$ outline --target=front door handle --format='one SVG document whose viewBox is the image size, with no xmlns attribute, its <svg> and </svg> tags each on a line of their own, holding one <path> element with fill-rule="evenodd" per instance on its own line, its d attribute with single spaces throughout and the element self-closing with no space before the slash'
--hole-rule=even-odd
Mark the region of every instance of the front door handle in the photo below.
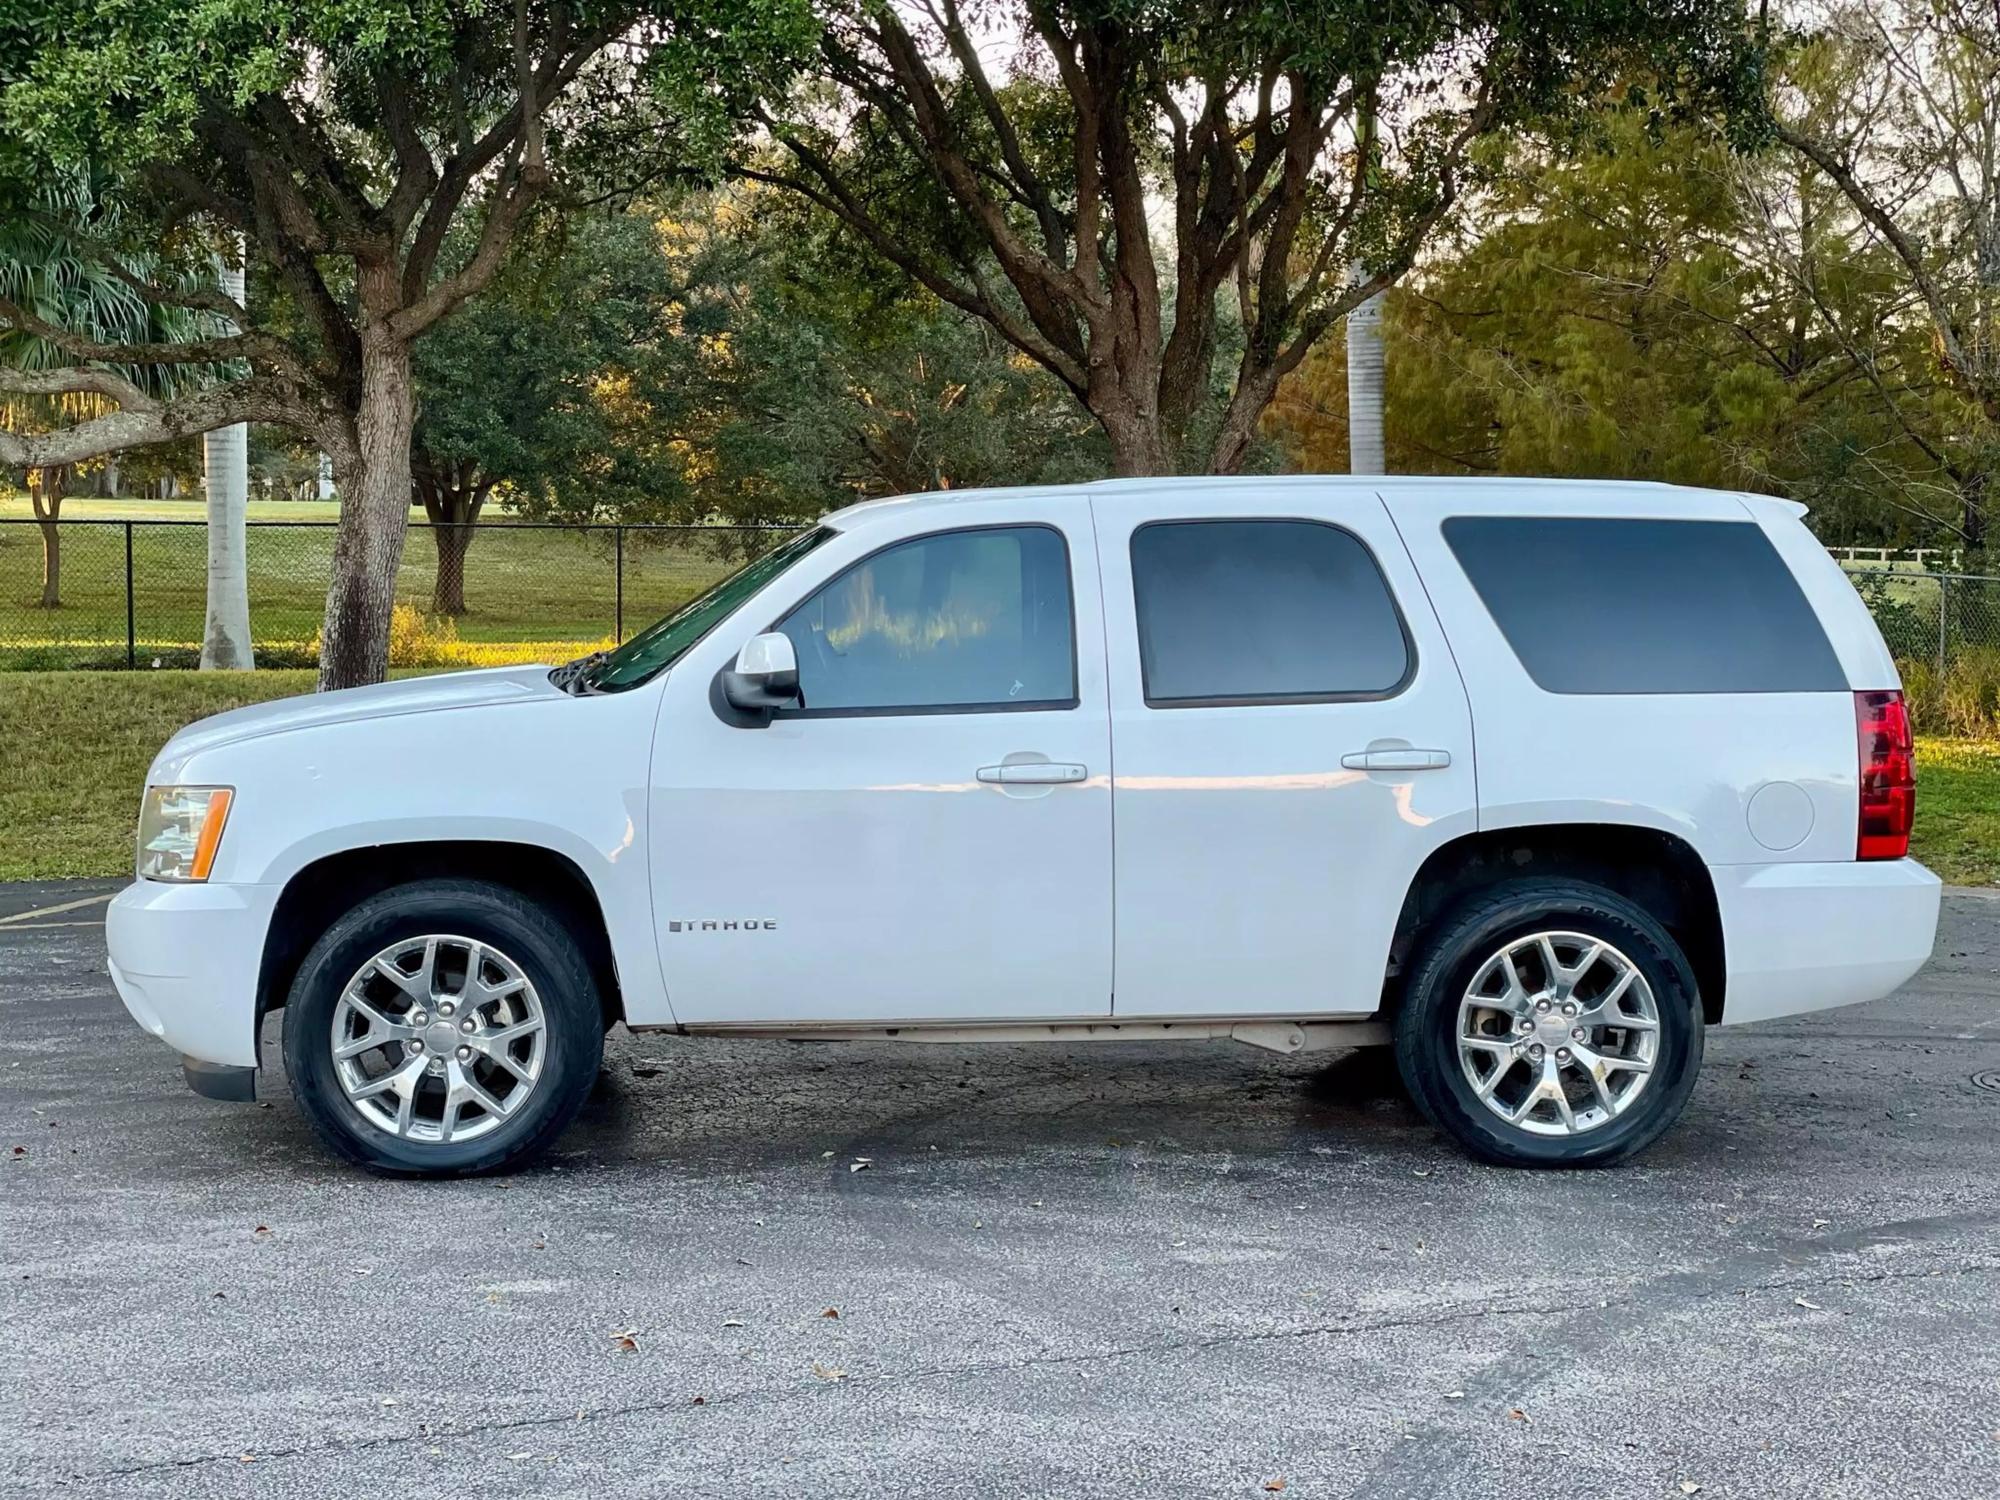
<svg viewBox="0 0 2000 1500">
<path fill-rule="evenodd" d="M 1371 771 L 1409 771 L 1446 768 L 1452 763 L 1449 751 L 1430 749 L 1401 748 L 1352 752 L 1342 756 L 1341 765 L 1347 769 Z"/>
<path fill-rule="evenodd" d="M 1087 779 L 1087 768 L 1079 763 L 1025 762 L 981 767 L 976 772 L 977 780 L 983 783 L 1009 785 L 1050 785 L 1082 782 Z"/>
</svg>

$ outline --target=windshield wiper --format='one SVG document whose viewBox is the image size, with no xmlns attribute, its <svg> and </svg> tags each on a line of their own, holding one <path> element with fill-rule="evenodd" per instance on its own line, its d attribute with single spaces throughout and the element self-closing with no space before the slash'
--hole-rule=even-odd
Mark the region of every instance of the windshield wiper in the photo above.
<svg viewBox="0 0 2000 1500">
<path fill-rule="evenodd" d="M 611 654 L 606 650 L 597 650 L 553 668 L 548 675 L 550 683 L 565 692 L 580 696 L 593 691 L 589 675 Z"/>
</svg>

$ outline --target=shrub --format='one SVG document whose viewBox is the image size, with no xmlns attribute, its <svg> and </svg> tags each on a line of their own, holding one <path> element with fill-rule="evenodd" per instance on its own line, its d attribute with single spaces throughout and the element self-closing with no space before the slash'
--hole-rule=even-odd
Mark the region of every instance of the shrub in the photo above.
<svg viewBox="0 0 2000 1500">
<path fill-rule="evenodd" d="M 1970 648 L 1959 651 L 1941 674 L 1933 660 L 1904 658 L 1899 665 L 1913 723 L 1918 733 L 1989 740 L 2000 734 L 2000 648 Z"/>
<path fill-rule="evenodd" d="M 477 642 L 461 640 L 454 620 L 429 616 L 413 605 L 400 602 L 393 607 L 389 643 L 390 670 L 433 668 L 474 668 L 560 661 L 613 645 L 610 637 L 584 641 Z M 317 632 L 307 647 L 313 663 L 317 662 L 321 640 Z"/>
</svg>

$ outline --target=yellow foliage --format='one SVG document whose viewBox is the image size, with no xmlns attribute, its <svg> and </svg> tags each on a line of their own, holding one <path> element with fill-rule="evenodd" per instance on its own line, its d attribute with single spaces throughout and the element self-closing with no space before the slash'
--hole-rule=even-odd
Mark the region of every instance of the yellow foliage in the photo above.
<svg viewBox="0 0 2000 1500">
<path fill-rule="evenodd" d="M 410 604 L 398 603 L 392 611 L 389 645 L 389 668 L 475 668 L 561 661 L 615 644 L 609 636 L 590 641 L 482 642 L 461 640 L 454 620 L 432 617 Z M 317 632 L 307 646 L 310 653 L 317 656 L 321 641 Z"/>
</svg>

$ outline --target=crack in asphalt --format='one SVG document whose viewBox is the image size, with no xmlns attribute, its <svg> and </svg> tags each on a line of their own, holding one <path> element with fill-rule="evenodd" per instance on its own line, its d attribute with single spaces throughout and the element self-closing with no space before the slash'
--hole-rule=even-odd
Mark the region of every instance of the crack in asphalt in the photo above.
<svg viewBox="0 0 2000 1500">
<path fill-rule="evenodd" d="M 577 1411 L 499 1419 L 433 1432 L 400 1433 L 263 1450 L 247 1457 L 254 1463 L 370 1451 L 422 1443 L 434 1446 L 495 1433 L 592 1426 L 629 1417 L 688 1413 L 814 1394 L 840 1385 L 859 1388 L 952 1377 L 1013 1374 L 1035 1369 L 1109 1363 L 1141 1357 L 1198 1353 L 1233 1347 L 1475 1323 L 1489 1319 L 1556 1316 L 1578 1311 L 1574 1301 L 1548 1303 L 1482 1304 L 1449 1308 L 1432 1314 L 1346 1320 L 1300 1327 L 1166 1340 L 1108 1349 L 912 1368 L 825 1380 L 765 1385 L 711 1397 L 642 1401 Z M 1960 1265 L 1906 1270 L 1880 1269 L 1847 1274 L 1781 1278 L 1696 1291 L 1672 1300 L 1687 1305 L 1759 1293 L 1905 1282 L 2000 1273 L 2000 1260 L 1979 1260 Z M 124 1467 L 66 1474 L 55 1481 L 58 1485 L 97 1484 L 145 1474 L 229 1464 L 247 1465 L 245 1452 L 154 1460 Z M 1601 1299 L 1591 1313 L 1648 1303 L 1650 1291 L 1707 1275 L 1692 1269 L 1666 1273 L 1620 1296 Z M 1903 1226 L 1879 1226 L 1842 1237 L 1837 1249 L 1868 1242 L 1867 1236 Z"/>
</svg>

